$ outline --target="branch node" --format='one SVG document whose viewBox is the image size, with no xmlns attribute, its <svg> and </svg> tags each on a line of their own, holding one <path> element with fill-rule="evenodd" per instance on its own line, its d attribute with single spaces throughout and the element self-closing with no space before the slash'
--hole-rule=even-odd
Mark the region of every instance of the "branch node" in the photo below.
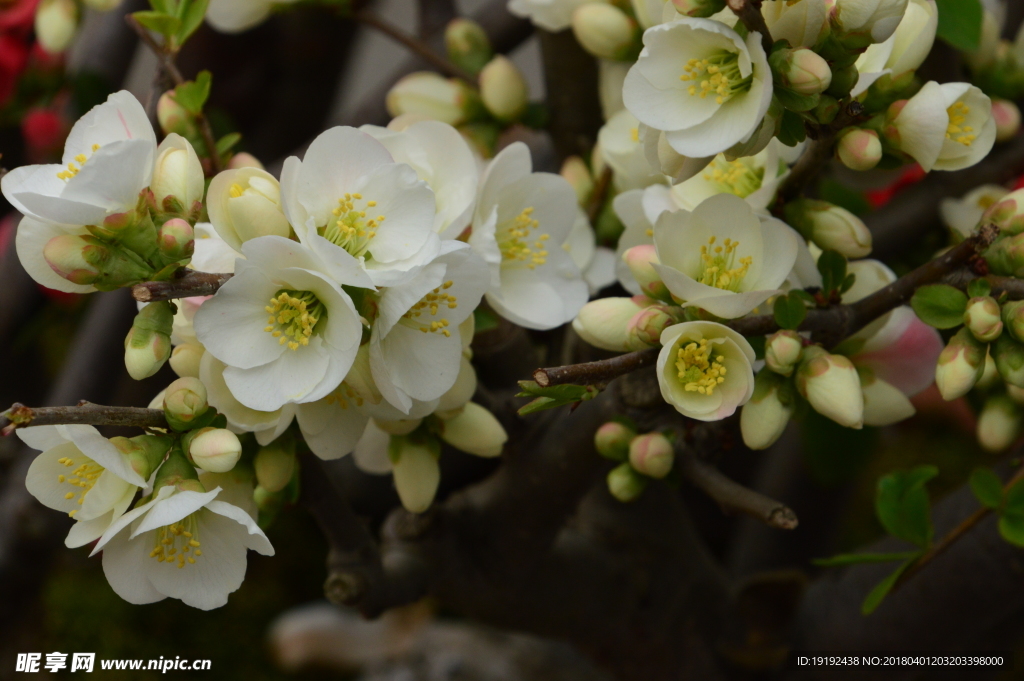
<svg viewBox="0 0 1024 681">
<path fill-rule="evenodd" d="M 356 572 L 332 571 L 328 576 L 323 587 L 326 598 L 333 604 L 341 606 L 351 606 L 356 604 L 361 600 L 368 590 L 368 583 L 364 576 Z"/>
</svg>

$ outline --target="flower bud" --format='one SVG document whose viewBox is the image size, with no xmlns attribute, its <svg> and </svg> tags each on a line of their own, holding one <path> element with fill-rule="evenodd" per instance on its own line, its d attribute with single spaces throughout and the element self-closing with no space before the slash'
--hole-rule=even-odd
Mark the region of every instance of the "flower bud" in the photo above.
<svg viewBox="0 0 1024 681">
<path fill-rule="evenodd" d="M 168 359 L 171 353 L 171 342 L 169 336 L 153 332 L 141 331 L 133 327 L 126 336 L 125 343 L 125 366 L 130 376 L 135 380 L 142 380 L 155 374 L 164 364 Z"/>
<path fill-rule="evenodd" d="M 603 3 L 588 3 L 579 6 L 572 14 L 572 29 L 577 40 L 586 51 L 599 58 L 617 60 L 626 60 L 634 58 L 637 53 L 641 31 L 637 23 L 616 6 Z"/>
<path fill-rule="evenodd" d="M 86 236 L 62 235 L 48 240 L 43 250 L 44 259 L 57 274 L 73 283 L 83 285 L 93 284 L 102 277 L 101 267 L 110 257 L 110 250 L 99 240 Z"/>
<path fill-rule="evenodd" d="M 766 365 L 771 371 L 786 376 L 790 376 L 800 359 L 803 349 L 803 338 L 794 330 L 780 330 L 766 339 L 765 352 L 765 359 Z"/>
<path fill-rule="evenodd" d="M 602 425 L 595 433 L 595 448 L 600 455 L 606 458 L 617 461 L 623 461 L 628 457 L 631 440 L 636 437 L 636 433 L 632 428 L 613 420 Z"/>
<path fill-rule="evenodd" d="M 1005 396 L 994 396 L 987 400 L 978 418 L 976 433 L 979 444 L 986 450 L 992 452 L 1001 452 L 1010 447 L 1020 434 L 1022 413 L 1020 407 L 1011 399 Z"/>
<path fill-rule="evenodd" d="M 971 298 L 968 302 L 963 318 L 965 326 L 971 331 L 978 340 L 985 343 L 994 341 L 1002 333 L 1003 327 L 999 305 L 994 298 L 988 296 Z"/>
<path fill-rule="evenodd" d="M 754 450 L 766 449 L 776 442 L 786 428 L 794 409 L 791 386 L 786 392 L 785 386 L 789 383 L 781 376 L 771 371 L 760 371 L 755 378 L 755 387 L 751 398 L 742 408 L 740 420 L 741 433 L 746 446 Z"/>
<path fill-rule="evenodd" d="M 505 56 L 497 54 L 482 70 L 479 77 L 480 95 L 487 110 L 500 122 L 509 123 L 516 121 L 524 112 L 528 103 L 528 94 L 526 82 L 518 68 Z"/>
<path fill-rule="evenodd" d="M 283 212 L 279 181 L 264 170 L 256 168 L 243 168 L 221 172 L 210 183 L 206 202 L 210 220 L 219 236 L 237 251 L 241 250 L 242 244 L 249 240 L 263 236 L 279 236 L 287 238 L 291 233 L 291 227 Z"/>
<path fill-rule="evenodd" d="M 445 419 L 454 417 L 472 398 L 477 389 L 477 378 L 476 373 L 469 358 L 463 355 L 460 360 L 460 369 L 454 384 L 439 400 L 434 412 L 440 417 Z"/>
<path fill-rule="evenodd" d="M 709 17 L 721 11 L 725 8 L 725 0 L 672 0 L 674 6 L 677 12 L 685 16 L 696 17 Z"/>
<path fill-rule="evenodd" d="M 180 377 L 189 377 L 198 378 L 199 374 L 199 366 L 205 351 L 204 347 L 198 343 L 183 343 L 172 350 L 169 360 L 169 363 L 173 371 Z"/>
<path fill-rule="evenodd" d="M 454 79 L 446 79 L 434 72 L 417 72 L 405 76 L 393 85 L 386 98 L 386 107 L 391 116 L 395 117 L 405 114 L 419 114 L 452 125 L 458 125 L 466 122 L 475 116 L 479 109 L 479 96 L 466 85 Z"/>
<path fill-rule="evenodd" d="M 785 205 L 785 215 L 787 222 L 823 249 L 832 249 L 849 258 L 860 258 L 869 254 L 872 246 L 871 234 L 863 222 L 847 210 L 824 201 L 809 199 L 798 199 Z"/>
<path fill-rule="evenodd" d="M 175 445 L 171 450 L 166 460 L 162 463 L 157 471 L 153 486 L 154 492 L 165 486 L 174 486 L 180 491 L 192 491 L 205 493 L 206 489 L 200 481 L 195 467 L 185 456 L 180 447 Z"/>
<path fill-rule="evenodd" d="M 171 440 L 166 437 L 150 435 L 143 435 L 131 438 L 119 437 L 113 437 L 109 440 L 127 460 L 132 469 L 145 480 L 149 478 L 159 465 L 170 448 Z"/>
<path fill-rule="evenodd" d="M 206 412 L 208 407 L 207 396 L 207 391 L 204 385 L 199 379 L 191 377 L 184 377 L 176 380 L 166 388 L 163 408 L 169 425 L 174 429 L 180 431 L 188 430 L 197 418 Z"/>
<path fill-rule="evenodd" d="M 1021 113 L 1016 104 L 1011 101 L 997 98 L 992 100 L 992 117 L 996 124 L 996 142 L 1005 142 L 1016 136 L 1020 129 L 1021 125 Z"/>
<path fill-rule="evenodd" d="M 662 433 L 655 432 L 639 436 L 633 439 L 629 446 L 629 461 L 633 469 L 642 474 L 657 479 L 663 478 L 671 471 L 674 461 L 674 452 L 672 444 Z"/>
<path fill-rule="evenodd" d="M 254 460 L 254 467 L 257 480 L 260 486 L 270 492 L 277 492 L 285 488 L 292 479 L 296 463 L 294 438 L 282 437 L 267 445 L 260 448 Z"/>
<path fill-rule="evenodd" d="M 41 0 L 36 10 L 35 17 L 35 32 L 38 43 L 47 53 L 56 54 L 65 51 L 70 45 L 77 30 L 79 18 L 78 8 L 74 0 Z"/>
<path fill-rule="evenodd" d="M 1009 334 L 1004 334 L 997 339 L 992 350 L 993 358 L 1000 375 L 1006 383 L 1024 388 L 1024 345 L 1012 339 Z"/>
<path fill-rule="evenodd" d="M 627 343 L 631 350 L 639 350 L 660 345 L 661 333 L 667 328 L 682 321 L 683 317 L 679 308 L 672 308 L 662 305 L 654 305 L 643 309 L 634 315 L 629 321 Z"/>
<path fill-rule="evenodd" d="M 875 131 L 855 128 L 850 128 L 840 137 L 837 147 L 837 154 L 841 162 L 848 168 L 858 171 L 865 171 L 873 169 L 882 158 L 882 146 L 878 135 Z"/>
<path fill-rule="evenodd" d="M 594 180 L 584 160 L 581 157 L 573 155 L 565 159 L 560 171 L 561 176 L 566 179 L 576 192 L 578 202 L 582 206 L 588 202 L 593 191 L 594 187 Z"/>
<path fill-rule="evenodd" d="M 196 466 L 204 470 L 215 473 L 221 473 L 231 471 L 241 457 L 242 447 L 238 437 L 228 429 L 207 427 L 199 430 L 189 439 L 188 448 L 189 455 Z"/>
<path fill-rule="evenodd" d="M 840 355 L 831 355 L 819 347 L 813 346 L 804 349 L 804 359 L 796 374 L 796 383 L 800 394 L 804 396 L 815 410 L 843 426 L 858 429 L 863 425 L 864 402 L 857 370 L 849 359 Z"/>
<path fill-rule="evenodd" d="M 194 230 L 188 222 L 180 218 L 173 218 L 162 225 L 158 231 L 158 246 L 163 256 L 172 262 L 176 262 L 190 258 L 194 251 Z"/>
<path fill-rule="evenodd" d="M 622 256 L 632 274 L 645 294 L 653 298 L 667 301 L 671 299 L 667 288 L 653 266 L 659 263 L 655 247 L 651 245 L 640 245 L 628 249 Z"/>
<path fill-rule="evenodd" d="M 649 481 L 634 470 L 629 463 L 622 463 L 607 474 L 607 484 L 611 495 L 621 502 L 632 502 L 641 495 Z"/>
<path fill-rule="evenodd" d="M 826 61 L 811 49 L 801 47 L 794 50 L 781 49 L 773 52 L 770 59 L 774 73 L 778 74 L 781 87 L 800 95 L 813 95 L 821 93 L 828 89 L 832 81 L 832 73 Z"/>
<path fill-rule="evenodd" d="M 228 169 L 234 170 L 244 168 L 255 168 L 261 170 L 265 170 L 264 164 L 254 156 L 246 152 L 240 152 L 232 156 L 228 163 Z"/>
<path fill-rule="evenodd" d="M 1002 318 L 1006 331 L 1015 339 L 1024 343 L 1024 301 L 1010 301 L 1002 305 Z"/>
<path fill-rule="evenodd" d="M 443 427 L 439 434 L 444 441 L 461 451 L 483 457 L 496 457 L 500 455 L 508 436 L 501 424 L 489 410 L 470 401 L 459 414 L 451 419 L 442 421 Z"/>
<path fill-rule="evenodd" d="M 844 43 L 853 50 L 870 44 L 884 42 L 895 32 L 906 11 L 908 0 L 835 0 L 832 21 L 834 30 L 845 37 Z"/>
<path fill-rule="evenodd" d="M 438 462 L 439 450 L 436 441 L 425 443 L 415 443 L 404 437 L 392 437 L 388 453 L 392 463 L 392 471 L 397 492 L 405 509 L 413 513 L 422 513 L 429 508 L 436 494 L 440 478 L 440 471 Z"/>
<path fill-rule="evenodd" d="M 493 51 L 487 34 L 479 24 L 472 20 L 460 17 L 453 20 L 446 27 L 444 36 L 447 54 L 450 61 L 472 74 L 476 74 L 489 62 L 493 55 Z"/>
<path fill-rule="evenodd" d="M 187 138 L 194 138 L 198 136 L 199 132 L 193 117 L 189 112 L 174 99 L 174 91 L 167 91 L 162 94 L 157 105 L 157 117 L 160 126 L 165 135 L 175 133 Z"/>
<path fill-rule="evenodd" d="M 1024 231 L 1000 238 L 984 253 L 984 257 L 992 273 L 1000 275 L 1019 277 L 1024 276 Z M 1019 218 L 1014 218 L 1012 222 L 1017 222 Z"/>
<path fill-rule="evenodd" d="M 422 422 L 422 419 L 418 419 L 397 420 L 387 421 L 389 420 L 374 419 L 375 425 L 381 430 L 391 435 L 402 436 L 407 435 L 417 429 Z"/>
<path fill-rule="evenodd" d="M 572 325 L 574 330 L 585 342 L 602 349 L 621 352 L 630 350 L 629 334 L 630 320 L 643 309 L 633 298 L 612 297 L 591 301 L 582 307 Z"/>
<path fill-rule="evenodd" d="M 984 390 L 990 388 L 996 385 L 997 381 L 1001 381 L 998 370 L 992 357 L 991 352 L 986 353 L 984 366 L 981 377 L 976 382 L 975 387 Z"/>
<path fill-rule="evenodd" d="M 968 329 L 963 328 L 952 338 L 940 354 L 936 366 L 935 380 L 941 395 L 947 401 L 957 399 L 970 391 L 982 375 L 985 366 L 986 348 L 974 338 Z"/>
<path fill-rule="evenodd" d="M 158 206 L 169 212 L 183 211 L 183 215 L 191 212 L 196 204 L 202 202 L 205 186 L 205 178 L 201 163 L 194 149 L 186 138 L 171 132 L 160 145 L 150 186 Z"/>
<path fill-rule="evenodd" d="M 1019 189 L 1006 195 L 986 208 L 981 219 L 981 224 L 994 223 L 1000 230 L 1000 236 L 1021 234 L 1024 230 L 1024 189 Z M 989 251 L 990 252 L 1006 239 L 1000 238 Z"/>
<path fill-rule="evenodd" d="M 874 376 L 870 370 L 861 370 L 861 385 L 864 398 L 864 421 L 866 425 L 875 426 L 887 426 L 914 416 L 915 410 L 909 399 L 895 386 Z"/>
</svg>

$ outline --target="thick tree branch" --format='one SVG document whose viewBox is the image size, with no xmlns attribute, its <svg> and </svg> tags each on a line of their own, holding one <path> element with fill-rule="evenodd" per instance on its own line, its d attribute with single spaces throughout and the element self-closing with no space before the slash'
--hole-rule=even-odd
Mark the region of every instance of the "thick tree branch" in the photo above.
<svg viewBox="0 0 1024 681">
<path fill-rule="evenodd" d="M 761 0 L 727 0 L 727 5 L 731 9 L 750 32 L 760 33 L 762 45 L 766 55 L 771 54 L 773 43 L 772 37 L 761 12 Z"/>
<path fill-rule="evenodd" d="M 145 428 L 167 428 L 167 423 L 162 410 L 131 407 L 119 407 L 99 405 L 83 401 L 77 406 L 61 406 L 32 408 L 18 403 L 13 404 L 7 411 L 0 413 L 0 431 L 4 435 L 10 435 L 15 429 L 46 425 L 75 424 L 123 426 Z"/>
<path fill-rule="evenodd" d="M 476 77 L 434 51 L 431 47 L 421 40 L 408 34 L 386 21 L 365 10 L 360 10 L 352 14 L 353 19 L 382 33 L 395 40 L 445 74 L 454 77 L 459 78 L 469 83 L 476 83 Z"/>
<path fill-rule="evenodd" d="M 651 348 L 617 356 L 609 359 L 579 364 L 548 368 L 541 368 L 534 371 L 533 378 L 542 387 L 564 384 L 599 385 L 604 384 L 620 376 L 648 366 L 654 366 L 661 348 Z"/>
<path fill-rule="evenodd" d="M 182 267 L 172 280 L 144 282 L 134 285 L 131 290 L 136 301 L 145 303 L 197 296 L 206 296 L 213 295 L 233 274 L 221 274 L 200 272 Z"/>
</svg>

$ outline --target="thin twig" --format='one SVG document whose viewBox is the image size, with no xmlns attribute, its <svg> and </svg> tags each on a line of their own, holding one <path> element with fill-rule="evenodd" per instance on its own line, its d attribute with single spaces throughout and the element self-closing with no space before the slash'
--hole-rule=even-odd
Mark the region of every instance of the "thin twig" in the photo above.
<svg viewBox="0 0 1024 681">
<path fill-rule="evenodd" d="M 182 268 L 172 280 L 144 282 L 134 285 L 131 290 L 136 302 L 150 302 L 168 300 L 188 297 L 213 295 L 219 288 L 234 275 L 227 274 L 208 273 Z"/>
<path fill-rule="evenodd" d="M 76 424 L 122 426 L 145 428 L 167 428 L 167 423 L 162 410 L 131 407 L 119 407 L 98 405 L 83 401 L 77 406 L 65 406 L 33 408 L 17 403 L 13 404 L 9 410 L 0 414 L 0 433 L 7 436 L 16 429 L 45 425 Z"/>
<path fill-rule="evenodd" d="M 469 83 L 476 83 L 476 78 L 471 74 L 434 51 L 427 44 L 367 11 L 363 10 L 352 13 L 352 18 L 383 33 L 408 48 L 433 66 L 447 75 L 459 78 Z"/>
<path fill-rule="evenodd" d="M 157 57 L 160 63 L 160 67 L 168 74 L 177 86 L 187 82 L 174 62 L 174 54 L 155 40 L 150 32 L 138 22 L 132 14 L 128 14 L 125 18 L 128 24 Z M 197 123 L 205 144 L 214 174 L 218 173 L 224 168 L 217 150 L 216 141 L 209 120 L 201 111 L 196 117 Z"/>
<path fill-rule="evenodd" d="M 542 387 L 571 383 L 575 384 L 590 385 L 604 384 L 620 376 L 654 364 L 661 348 L 650 348 L 650 349 L 638 351 L 603 360 L 559 367 L 537 369 L 533 375 L 534 380 Z"/>
<path fill-rule="evenodd" d="M 761 0 L 728 0 L 727 5 L 731 9 L 750 32 L 756 32 L 760 34 L 762 43 L 766 56 L 771 54 L 773 44 L 773 40 L 760 9 Z"/>
<path fill-rule="evenodd" d="M 839 114 L 830 124 L 811 128 L 809 132 L 814 138 L 778 188 L 776 205 L 780 208 L 787 202 L 798 197 L 808 183 L 819 177 L 826 164 L 831 160 L 837 136 L 840 131 L 856 122 L 864 113 L 863 105 L 855 100 L 842 104 Z"/>
</svg>

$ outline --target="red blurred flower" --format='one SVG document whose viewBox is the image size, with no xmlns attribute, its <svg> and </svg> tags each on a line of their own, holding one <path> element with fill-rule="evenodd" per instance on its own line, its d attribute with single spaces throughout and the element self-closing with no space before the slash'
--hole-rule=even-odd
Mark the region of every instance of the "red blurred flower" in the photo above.
<svg viewBox="0 0 1024 681">
<path fill-rule="evenodd" d="M 885 205 L 898 193 L 903 189 L 918 182 L 926 176 L 925 172 L 919 165 L 915 164 L 906 169 L 896 181 L 884 188 L 865 192 L 865 196 L 875 210 Z"/>
<path fill-rule="evenodd" d="M 9 32 L 27 32 L 33 27 L 35 10 L 39 0 L 0 0 L 0 30 L 5 34 Z"/>
<path fill-rule="evenodd" d="M 8 33 L 2 33 L 0 37 L 0 106 L 4 105 L 14 93 L 19 77 L 27 65 L 29 50 L 24 38 Z"/>
<path fill-rule="evenodd" d="M 69 130 L 68 122 L 53 108 L 37 108 L 29 111 L 22 120 L 21 128 L 23 138 L 26 144 L 26 151 L 30 161 L 34 163 L 42 163 L 59 156 Z"/>
</svg>

